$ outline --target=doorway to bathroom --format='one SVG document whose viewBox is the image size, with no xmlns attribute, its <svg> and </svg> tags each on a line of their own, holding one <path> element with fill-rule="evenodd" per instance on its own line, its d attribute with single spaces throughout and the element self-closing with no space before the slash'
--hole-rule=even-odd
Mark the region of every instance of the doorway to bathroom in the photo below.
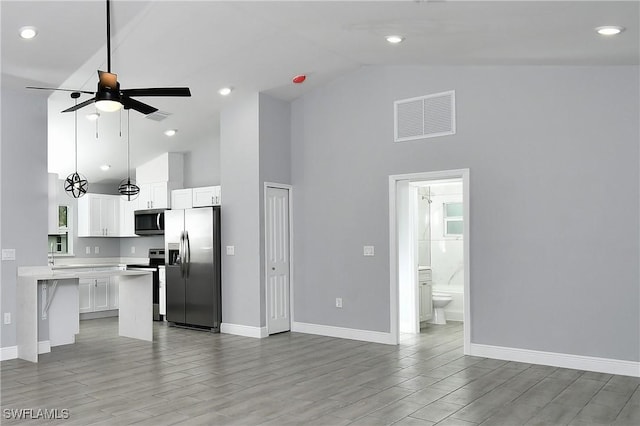
<svg viewBox="0 0 640 426">
<path fill-rule="evenodd" d="M 469 245 L 469 169 L 460 169 L 389 176 L 390 218 L 391 328 L 392 338 L 397 344 L 402 336 L 420 333 L 440 332 L 444 329 L 463 330 L 464 352 L 469 353 L 471 323 L 470 306 Z"/>
</svg>

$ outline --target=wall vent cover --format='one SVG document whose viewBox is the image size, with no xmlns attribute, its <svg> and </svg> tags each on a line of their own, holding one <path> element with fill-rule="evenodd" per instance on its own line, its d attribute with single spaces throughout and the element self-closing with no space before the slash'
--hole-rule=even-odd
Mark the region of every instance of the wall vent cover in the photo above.
<svg viewBox="0 0 640 426">
<path fill-rule="evenodd" d="M 154 121 L 158 121 L 159 122 L 164 120 L 169 117 L 171 113 L 158 110 L 156 112 L 149 114 L 146 115 L 146 118 Z"/>
<path fill-rule="evenodd" d="M 440 93 L 396 101 L 394 103 L 394 141 L 399 142 L 441 136 L 456 134 L 455 111 L 455 91 L 448 91 Z"/>
</svg>

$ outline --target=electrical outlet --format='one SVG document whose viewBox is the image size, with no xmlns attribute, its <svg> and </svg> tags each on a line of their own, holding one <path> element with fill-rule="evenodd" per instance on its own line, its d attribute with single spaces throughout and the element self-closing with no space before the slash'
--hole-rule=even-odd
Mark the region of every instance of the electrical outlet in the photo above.
<svg viewBox="0 0 640 426">
<path fill-rule="evenodd" d="M 7 312 L 8 313 L 4 313 L 4 324 L 9 325 L 7 324 L 11 324 L 11 313 Z"/>
<path fill-rule="evenodd" d="M 135 246 L 131 246 L 131 254 L 135 254 L 136 251 Z"/>
<path fill-rule="evenodd" d="M 363 255 L 366 256 L 374 256 L 375 252 L 374 246 L 363 246 Z"/>
<path fill-rule="evenodd" d="M 343 306 L 342 302 L 342 298 L 336 298 L 336 303 L 335 301 L 336 308 L 342 308 Z"/>
<path fill-rule="evenodd" d="M 2 249 L 2 260 L 5 261 L 16 260 L 16 250 L 14 249 Z"/>
<path fill-rule="evenodd" d="M 86 246 L 85 249 L 85 254 L 91 254 L 91 248 L 88 246 Z"/>
<path fill-rule="evenodd" d="M 99 254 L 100 250 L 99 246 L 95 246 L 94 249 L 94 254 Z"/>
<path fill-rule="evenodd" d="M 226 255 L 229 256 L 234 256 L 235 254 L 235 246 L 226 246 Z"/>
</svg>

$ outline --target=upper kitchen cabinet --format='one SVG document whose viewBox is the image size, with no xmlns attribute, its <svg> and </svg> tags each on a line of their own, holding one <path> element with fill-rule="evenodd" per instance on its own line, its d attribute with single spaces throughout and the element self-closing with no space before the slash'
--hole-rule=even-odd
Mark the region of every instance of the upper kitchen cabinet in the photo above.
<svg viewBox="0 0 640 426">
<path fill-rule="evenodd" d="M 86 195 L 78 199 L 78 237 L 115 237 L 120 236 L 120 200 L 119 196 L 113 195 L 87 193 Z"/>
<path fill-rule="evenodd" d="M 171 207 L 170 198 L 171 190 L 183 188 L 184 164 L 183 154 L 179 153 L 165 153 L 150 161 L 139 166 L 136 170 L 136 178 L 140 191 L 138 209 L 159 209 Z"/>
<path fill-rule="evenodd" d="M 120 237 L 138 237 L 135 233 L 135 225 L 134 212 L 139 209 L 139 203 L 140 197 L 129 201 L 125 199 L 120 199 Z"/>
<path fill-rule="evenodd" d="M 172 209 L 183 209 L 195 207 L 217 206 L 221 204 L 221 186 L 215 186 L 192 188 L 173 190 L 171 194 L 171 203 Z"/>
<path fill-rule="evenodd" d="M 221 186 L 215 186 L 194 188 L 192 193 L 193 207 L 215 206 L 221 204 Z"/>
</svg>

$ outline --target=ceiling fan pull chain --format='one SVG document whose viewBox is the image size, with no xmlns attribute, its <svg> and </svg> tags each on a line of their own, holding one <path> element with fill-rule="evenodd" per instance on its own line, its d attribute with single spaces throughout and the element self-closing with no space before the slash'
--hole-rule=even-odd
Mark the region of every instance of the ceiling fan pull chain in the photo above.
<svg viewBox="0 0 640 426">
<path fill-rule="evenodd" d="M 106 0 L 106 10 L 107 20 L 106 24 L 107 24 L 106 28 L 107 32 L 107 72 L 111 74 L 111 58 L 110 51 L 111 53 L 110 38 L 110 1 Z"/>
</svg>

